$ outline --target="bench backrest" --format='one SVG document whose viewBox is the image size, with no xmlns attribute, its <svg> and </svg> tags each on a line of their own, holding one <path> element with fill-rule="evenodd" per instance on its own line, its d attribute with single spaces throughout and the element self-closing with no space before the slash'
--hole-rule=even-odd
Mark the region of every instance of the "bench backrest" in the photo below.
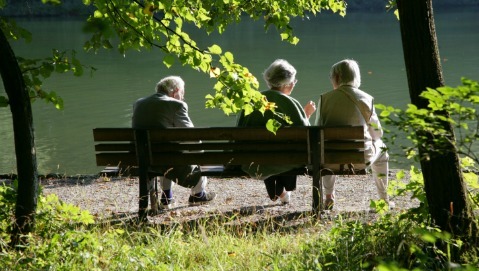
<svg viewBox="0 0 479 271">
<path fill-rule="evenodd" d="M 195 164 L 202 165 L 235 165 L 255 163 L 265 165 L 303 164 L 311 165 L 317 161 L 322 165 L 339 164 L 354 164 L 356 168 L 364 167 L 364 132 L 363 127 L 342 126 L 338 127 L 287 127 L 281 128 L 274 134 L 261 127 L 172 128 L 164 129 L 136 130 L 129 128 L 97 128 L 93 129 L 97 166 L 119 166 L 124 168 L 139 165 L 137 152 L 144 153 L 143 157 L 150 166 Z"/>
</svg>

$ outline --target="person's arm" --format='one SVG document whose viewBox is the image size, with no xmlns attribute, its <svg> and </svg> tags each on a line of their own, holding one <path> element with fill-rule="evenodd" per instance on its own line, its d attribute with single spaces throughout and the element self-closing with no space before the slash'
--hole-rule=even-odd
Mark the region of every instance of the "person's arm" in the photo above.
<svg viewBox="0 0 479 271">
<path fill-rule="evenodd" d="M 174 121 L 174 126 L 177 127 L 194 127 L 194 126 L 188 114 L 188 107 L 187 103 L 182 102 L 177 103 L 179 104 L 178 108 L 175 112 Z"/>
<path fill-rule="evenodd" d="M 316 110 L 316 106 L 314 102 L 313 101 L 309 101 L 304 107 L 304 110 L 307 118 L 309 119 L 311 116 Z"/>
<path fill-rule="evenodd" d="M 383 135 L 383 131 L 378 117 L 375 111 L 374 105 L 372 108 L 372 113 L 369 124 L 369 132 L 371 136 L 372 140 L 376 140 L 381 139 L 381 138 Z"/>
<path fill-rule="evenodd" d="M 318 101 L 315 120 L 313 123 L 313 125 L 318 126 L 320 125 L 320 119 L 321 115 L 320 117 L 321 101 L 321 95 Z"/>
</svg>

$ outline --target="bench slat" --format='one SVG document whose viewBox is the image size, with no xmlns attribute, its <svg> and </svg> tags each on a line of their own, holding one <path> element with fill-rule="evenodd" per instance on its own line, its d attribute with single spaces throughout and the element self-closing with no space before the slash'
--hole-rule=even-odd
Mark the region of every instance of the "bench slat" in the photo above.
<svg viewBox="0 0 479 271">
<path fill-rule="evenodd" d="M 307 157 L 304 153 L 297 153 L 291 152 L 291 153 L 269 152 L 271 153 L 264 152 L 260 153 L 250 152 L 237 153 L 219 152 L 215 153 L 207 152 L 205 153 L 173 153 L 169 155 L 157 155 L 153 154 L 151 158 L 151 163 L 153 166 L 160 165 L 174 165 L 197 164 L 204 165 L 233 164 L 237 165 L 242 164 L 248 164 L 253 163 L 267 165 L 284 165 L 286 160 L 290 164 L 308 164 Z"/>
<path fill-rule="evenodd" d="M 353 140 L 351 141 L 328 141 L 324 143 L 324 149 L 327 150 L 360 150 L 364 151 L 364 141 Z"/>
<path fill-rule="evenodd" d="M 136 147 L 134 142 L 129 142 L 131 143 L 108 143 L 96 144 L 95 147 L 95 151 L 100 152 L 126 152 L 124 151 L 131 152 L 136 152 Z"/>
<path fill-rule="evenodd" d="M 364 140 L 364 129 L 363 127 L 353 126 L 340 126 L 338 127 L 327 127 L 327 129 L 322 129 L 324 140 L 340 140 L 357 139 Z"/>
<path fill-rule="evenodd" d="M 308 135 L 308 127 L 290 127 L 294 129 L 280 129 L 276 135 L 268 131 L 263 127 L 216 127 L 212 128 L 194 128 L 194 132 L 189 128 L 179 128 L 157 129 L 150 130 L 149 135 L 151 142 L 162 141 L 194 141 L 199 139 L 206 140 L 230 140 L 234 141 L 251 140 L 257 140 L 260 138 L 264 141 L 279 141 L 290 140 L 295 141 L 306 140 Z"/>
<path fill-rule="evenodd" d="M 284 152 L 289 151 L 303 151 L 306 153 L 308 149 L 308 146 L 306 142 L 297 143 L 291 142 L 280 143 L 270 142 L 240 142 L 242 143 L 236 142 L 237 143 L 226 142 L 220 143 L 222 142 L 203 142 L 200 144 L 186 144 L 164 143 L 156 143 L 151 146 L 151 151 L 156 153 L 157 152 L 186 151 L 199 151 L 203 150 L 208 151 L 217 151 L 221 152 L 226 151 L 254 151 L 258 152 L 267 151 L 280 151 Z"/>
<path fill-rule="evenodd" d="M 96 162 L 98 166 L 114 166 L 121 165 L 121 167 L 134 166 L 138 166 L 137 158 L 136 157 L 136 153 L 130 152 L 127 152 L 123 153 L 97 153 L 96 156 Z"/>
</svg>

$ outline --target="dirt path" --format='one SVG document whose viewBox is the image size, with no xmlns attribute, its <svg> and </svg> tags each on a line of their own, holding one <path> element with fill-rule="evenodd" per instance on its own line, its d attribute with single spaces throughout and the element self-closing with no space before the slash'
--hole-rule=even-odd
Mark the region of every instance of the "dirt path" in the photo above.
<svg viewBox="0 0 479 271">
<path fill-rule="evenodd" d="M 268 198 L 262 181 L 244 178 L 221 179 L 209 178 L 208 190 L 219 194 L 212 204 L 194 207 L 188 206 L 189 189 L 174 185 L 174 196 L 177 202 L 175 208 L 150 217 L 150 221 L 165 222 L 175 220 L 192 219 L 213 214 L 241 214 L 245 216 L 275 216 L 296 213 L 305 213 L 311 210 L 312 197 L 310 177 L 302 176 L 298 179 L 297 190 L 292 193 L 291 204 L 283 205 L 278 202 L 273 202 Z M 62 201 L 74 204 L 88 210 L 98 218 L 104 218 L 114 216 L 135 216 L 138 210 L 138 180 L 127 178 L 98 178 L 91 176 L 81 176 L 76 178 L 50 179 L 41 180 L 44 194 L 56 193 Z M 369 213 L 369 199 L 377 199 L 375 186 L 369 176 L 352 176 L 350 177 L 339 177 L 337 183 L 335 213 L 361 212 Z M 406 209 L 416 205 L 416 201 L 411 201 L 409 197 L 400 197 L 392 199 L 396 204 L 396 210 Z"/>
</svg>

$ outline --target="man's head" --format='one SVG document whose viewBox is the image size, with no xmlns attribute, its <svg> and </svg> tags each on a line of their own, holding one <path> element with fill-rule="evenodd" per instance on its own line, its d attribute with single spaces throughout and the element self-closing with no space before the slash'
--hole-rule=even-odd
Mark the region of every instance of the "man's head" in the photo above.
<svg viewBox="0 0 479 271">
<path fill-rule="evenodd" d="M 359 88 L 361 84 L 360 70 L 357 62 L 350 59 L 346 59 L 336 63 L 332 66 L 330 74 L 330 78 L 334 88 L 344 85 L 349 85 L 355 88 Z"/>
<path fill-rule="evenodd" d="M 274 89 L 279 89 L 283 87 L 288 85 L 295 84 L 296 80 L 296 69 L 287 61 L 283 59 L 277 59 L 264 71 L 263 76 L 269 88 Z"/>
<path fill-rule="evenodd" d="M 185 84 L 181 77 L 177 76 L 169 76 L 162 79 L 157 83 L 156 87 L 156 91 L 159 93 L 165 93 L 169 96 L 176 99 L 181 100 L 185 99 L 184 98 L 184 90 Z"/>
</svg>

